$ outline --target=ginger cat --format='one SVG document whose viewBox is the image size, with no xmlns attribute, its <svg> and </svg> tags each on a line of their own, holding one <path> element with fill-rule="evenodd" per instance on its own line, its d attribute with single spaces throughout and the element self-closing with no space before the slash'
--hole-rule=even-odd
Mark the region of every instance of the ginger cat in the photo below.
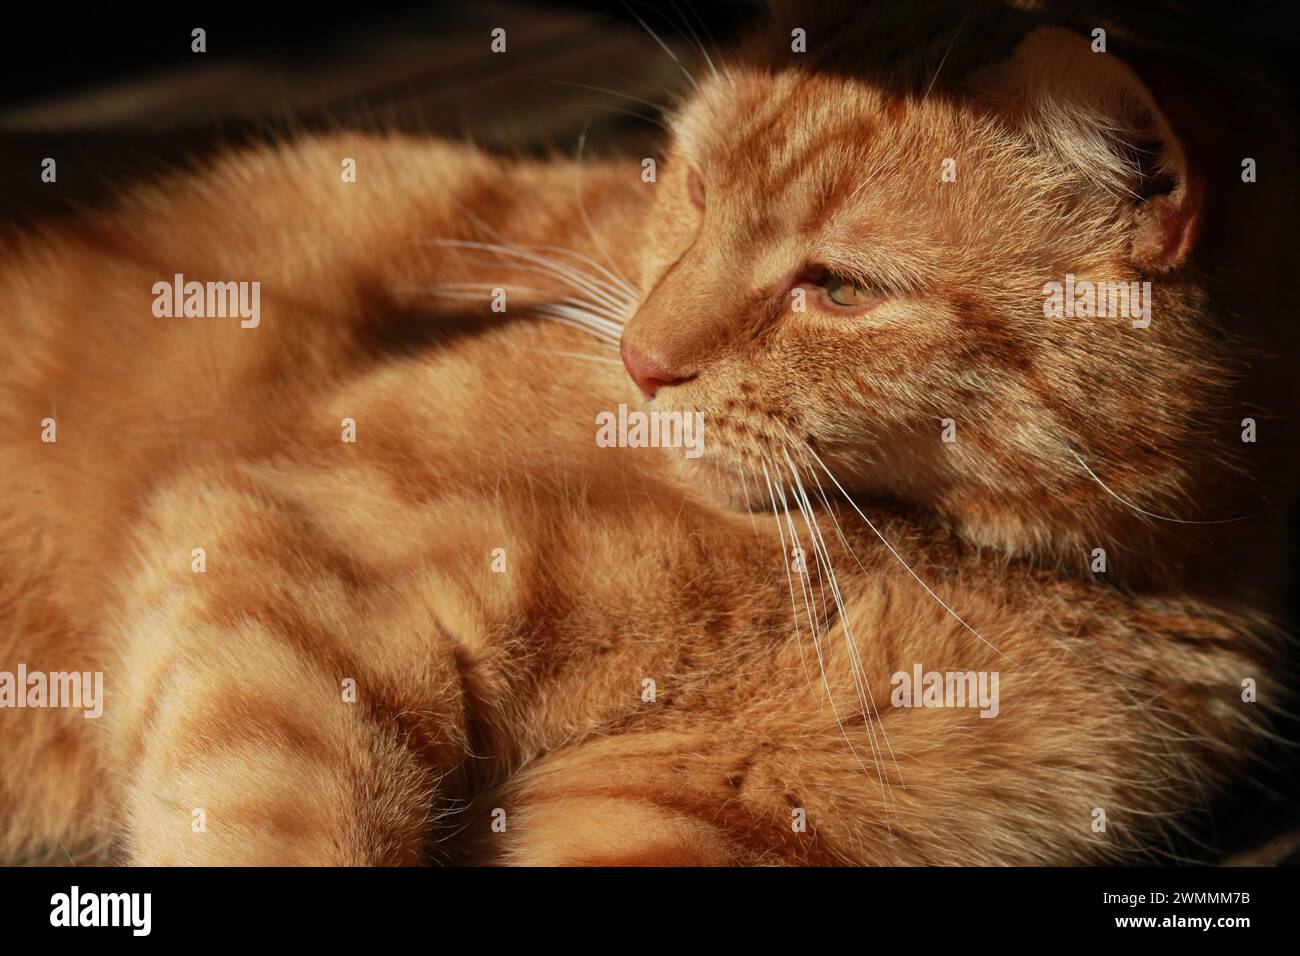
<svg viewBox="0 0 1300 956">
<path fill-rule="evenodd" d="M 1201 168 L 1141 78 L 1079 35 L 1050 25 L 1026 32 L 1000 61 L 901 90 L 823 54 L 774 58 L 754 46 L 704 78 L 676 113 L 657 183 L 642 182 L 638 162 L 507 162 L 461 147 L 398 137 L 342 135 L 239 149 L 96 211 L 6 238 L 0 268 L 7 350 L 0 364 L 0 672 L 104 672 L 103 719 L 66 707 L 0 707 L 0 859 L 148 864 L 1004 864 L 1122 861 L 1155 853 L 1252 754 L 1284 692 L 1278 631 L 1294 492 L 1292 257 L 1261 224 L 1295 215 L 1279 184 L 1224 200 L 1214 190 L 1238 174 Z M 619 408 L 705 414 L 704 453 L 598 445 L 596 422 Z M 1148 318 L 1044 315 L 1045 289 L 1066 279 L 1149 284 Z M 175 276 L 190 282 L 260 282 L 256 317 L 158 314 Z M 979 708 L 907 684 L 927 673 L 978 675 Z"/>
</svg>

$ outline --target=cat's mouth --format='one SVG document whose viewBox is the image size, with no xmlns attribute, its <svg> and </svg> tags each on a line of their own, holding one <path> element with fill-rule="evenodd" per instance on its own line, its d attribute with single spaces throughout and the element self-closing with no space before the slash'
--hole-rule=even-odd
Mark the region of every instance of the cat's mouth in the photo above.
<svg viewBox="0 0 1300 956">
<path fill-rule="evenodd" d="M 706 408 L 668 408 L 661 401 L 654 403 L 665 424 L 681 416 L 684 422 L 694 422 L 693 446 L 665 442 L 664 449 L 674 462 L 682 482 L 730 510 L 747 511 L 779 511 L 784 504 L 795 507 L 796 487 L 808 480 L 815 465 L 809 454 L 814 450 L 805 440 L 794 438 L 792 426 L 775 418 L 761 422 Z M 661 429 L 661 436 L 671 433 Z"/>
</svg>

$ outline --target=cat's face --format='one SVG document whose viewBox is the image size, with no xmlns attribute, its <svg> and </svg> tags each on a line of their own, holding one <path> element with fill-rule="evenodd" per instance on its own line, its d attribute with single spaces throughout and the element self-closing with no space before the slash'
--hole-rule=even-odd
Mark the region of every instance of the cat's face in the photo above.
<svg viewBox="0 0 1300 956">
<path fill-rule="evenodd" d="M 1195 289 L 1160 278 L 1187 253 L 1195 211 L 1136 174 L 1131 183 L 1106 181 L 1129 173 L 1124 158 L 1080 127 L 1061 130 L 1064 141 L 1042 146 L 1043 131 L 1012 101 L 1000 116 L 996 98 L 1022 96 L 1034 63 L 1017 63 L 994 81 L 1006 87 L 969 98 L 894 99 L 852 79 L 795 71 L 732 71 L 710 80 L 676 118 L 672 148 L 659 175 L 641 276 L 642 302 L 623 333 L 624 362 L 656 410 L 704 411 L 704 456 L 689 466 L 734 504 L 769 505 L 767 480 L 807 465 L 831 488 L 818 458 L 852 491 L 902 500 L 977 523 L 988 517 L 1000 545 L 1023 548 L 1037 535 L 1035 508 L 1099 508 L 1106 494 L 1080 466 L 1075 454 L 1135 500 L 1153 501 L 1182 487 L 1177 452 L 1187 445 L 1212 368 L 1202 330 L 1188 317 Z M 1149 279 L 1150 324 L 1144 328 L 1139 286 L 1129 316 L 1048 318 L 1044 285 L 1068 276 L 1135 283 Z M 1108 93 L 1122 120 L 1153 126 L 1147 100 Z M 1055 60 L 1060 51 L 1029 49 L 1028 54 Z"/>
</svg>

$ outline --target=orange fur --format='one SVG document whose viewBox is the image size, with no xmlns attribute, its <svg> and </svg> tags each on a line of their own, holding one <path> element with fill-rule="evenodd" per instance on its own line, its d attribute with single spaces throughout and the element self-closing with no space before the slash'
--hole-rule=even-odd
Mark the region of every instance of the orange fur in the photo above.
<svg viewBox="0 0 1300 956">
<path fill-rule="evenodd" d="M 0 667 L 104 669 L 109 693 L 103 725 L 64 711 L 0 711 L 0 855 L 10 860 L 111 859 L 153 864 L 486 862 L 519 864 L 1010 863 L 1114 861 L 1148 853 L 1249 751 L 1268 721 L 1239 695 L 1246 676 L 1276 702 L 1275 579 L 1295 475 L 1287 447 L 1265 466 L 1234 445 L 1237 385 L 1254 354 L 1221 330 L 1229 310 L 1189 255 L 1194 207 L 1191 162 L 1137 76 L 1109 61 L 1082 93 L 1043 68 L 1066 57 L 1091 68 L 1076 36 L 1036 32 L 1009 62 L 973 77 L 966 97 L 894 94 L 826 69 L 731 67 L 682 107 L 661 182 L 643 185 L 633 164 L 504 163 L 465 149 L 404 139 L 341 136 L 239 150 L 96 213 L 7 241 L 0 269 L 10 351 L 0 370 L 0 612 L 10 637 Z M 596 414 L 638 400 L 609 343 L 545 320 L 539 306 L 576 293 L 530 260 L 426 240 L 494 241 L 565 246 L 582 255 L 583 297 L 635 283 L 623 342 L 673 372 L 654 407 L 707 412 L 707 453 L 697 462 L 593 443 Z M 1108 278 L 1148 276 L 1159 266 L 1155 322 L 1145 330 L 1037 315 L 1043 282 L 1068 271 Z M 1002 672 L 1002 713 L 888 708 L 891 673 L 926 667 Z M 260 279 L 263 323 L 152 316 L 150 286 L 178 272 L 191 279 Z M 1137 201 L 1114 180 L 1134 174 L 1078 116 L 1092 95 L 1097 111 L 1161 142 L 1165 192 Z M 846 318 L 820 300 L 794 316 L 783 305 L 811 262 L 832 265 L 887 287 L 883 303 Z M 1204 519 L 1239 512 L 1244 473 L 1274 509 L 1263 522 L 1192 526 L 1142 520 L 1078 467 L 1071 448 L 1124 498 L 1154 512 Z M 438 283 L 519 288 L 502 317 Z M 808 443 L 856 497 L 864 513 L 834 502 L 834 487 L 790 439 Z M 1114 588 L 1085 571 L 1091 547 L 1112 554 Z M 341 157 L 357 156 L 366 176 L 345 187 L 336 176 Z M 793 543 L 808 550 L 808 578 L 790 577 Z M 938 418 L 958 418 L 960 442 L 940 444 Z M 809 519 L 793 504 L 796 472 L 810 493 Z M 703 211 L 690 200 L 689 169 L 704 180 Z M 958 182 L 938 183 L 945 156 L 958 158 Z M 58 442 L 39 442 L 43 417 L 58 420 Z M 357 421 L 357 443 L 339 441 L 342 419 Z M 206 573 L 190 570 L 195 547 L 207 551 Z"/>
</svg>

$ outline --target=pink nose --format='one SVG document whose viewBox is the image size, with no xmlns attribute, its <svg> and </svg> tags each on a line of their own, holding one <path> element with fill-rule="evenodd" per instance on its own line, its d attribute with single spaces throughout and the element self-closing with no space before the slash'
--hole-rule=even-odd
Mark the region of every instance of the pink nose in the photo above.
<svg viewBox="0 0 1300 956">
<path fill-rule="evenodd" d="M 630 376 L 647 399 L 652 399 L 660 388 L 667 385 L 674 385 L 686 380 L 661 366 L 654 360 L 630 347 L 624 338 L 620 344 L 620 351 L 623 362 Z"/>
</svg>

